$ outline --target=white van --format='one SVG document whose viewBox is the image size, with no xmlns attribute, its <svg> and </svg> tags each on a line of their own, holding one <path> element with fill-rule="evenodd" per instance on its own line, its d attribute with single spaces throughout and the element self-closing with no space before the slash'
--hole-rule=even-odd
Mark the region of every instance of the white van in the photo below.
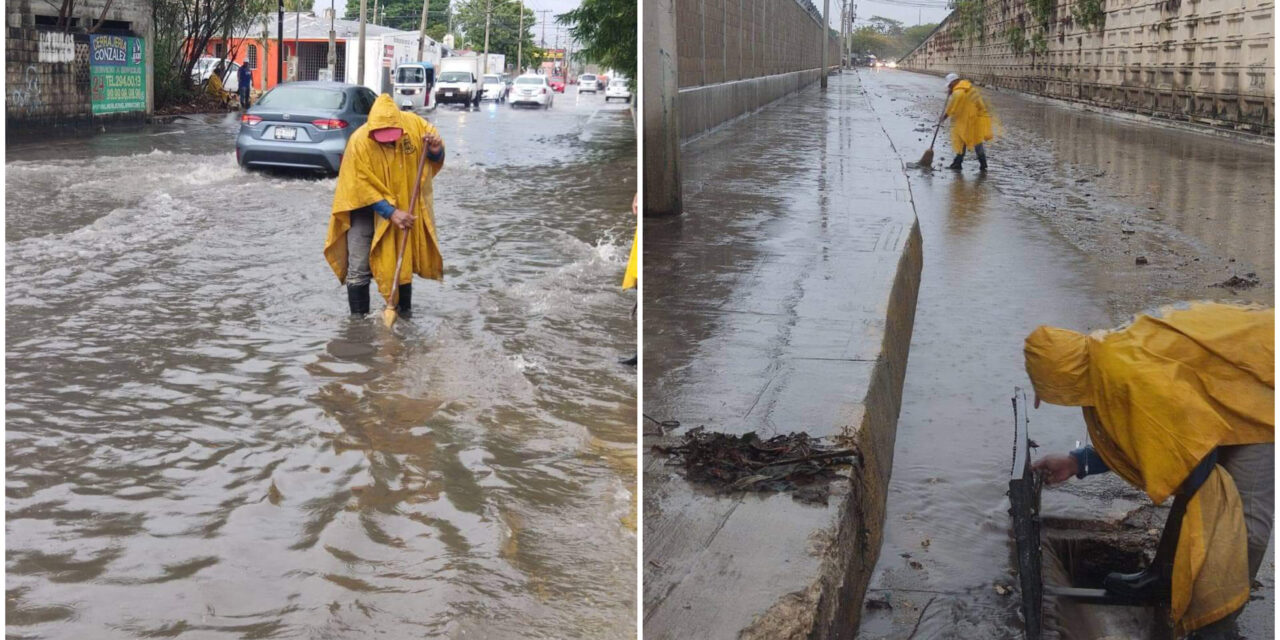
<svg viewBox="0 0 1280 640">
<path fill-rule="evenodd" d="M 478 107 L 481 99 L 481 91 L 479 65 L 481 60 L 475 56 L 457 56 L 444 58 L 440 62 L 435 93 L 435 101 L 442 104 L 453 103 L 467 104 Z"/>
<path fill-rule="evenodd" d="M 406 110 L 426 109 L 430 110 L 436 107 L 435 93 L 432 88 L 435 83 L 435 69 L 431 62 L 414 62 L 402 64 L 396 68 L 393 78 L 393 97 L 397 105 Z"/>
</svg>

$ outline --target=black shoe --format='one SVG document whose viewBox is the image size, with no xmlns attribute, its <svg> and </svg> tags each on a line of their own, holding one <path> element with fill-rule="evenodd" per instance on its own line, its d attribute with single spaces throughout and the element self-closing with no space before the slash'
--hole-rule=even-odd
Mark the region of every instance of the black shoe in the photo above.
<svg viewBox="0 0 1280 640">
<path fill-rule="evenodd" d="M 1124 574 L 1116 572 L 1108 574 L 1104 580 L 1104 586 L 1107 592 L 1125 599 L 1140 602 L 1155 602 L 1162 596 L 1161 581 L 1157 572 L 1149 569 L 1136 573 Z"/>
<path fill-rule="evenodd" d="M 980 159 L 980 171 L 984 172 L 987 171 L 988 166 L 986 160 L 984 159 Z"/>
<path fill-rule="evenodd" d="M 398 315 L 405 318 L 412 318 L 412 313 L 411 305 L 412 303 L 412 284 L 399 285 L 398 299 L 396 309 Z"/>
<path fill-rule="evenodd" d="M 637 366 L 638 362 L 638 353 L 629 358 L 623 359 L 619 359 L 619 364 L 630 366 Z"/>
<path fill-rule="evenodd" d="M 962 169 L 963 156 L 956 156 L 952 163 L 947 167 L 948 169 L 958 171 Z"/>
<path fill-rule="evenodd" d="M 350 314 L 363 316 L 369 312 L 370 300 L 370 284 L 362 285 L 348 285 L 347 289 Z"/>
</svg>

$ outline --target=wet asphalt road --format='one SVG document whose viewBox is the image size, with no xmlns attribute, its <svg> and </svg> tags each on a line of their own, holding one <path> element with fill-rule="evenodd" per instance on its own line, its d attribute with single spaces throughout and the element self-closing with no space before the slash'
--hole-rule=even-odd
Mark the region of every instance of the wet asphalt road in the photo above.
<svg viewBox="0 0 1280 640">
<path fill-rule="evenodd" d="M 1015 596 L 998 595 L 994 586 L 1013 584 L 1006 492 L 1012 434 L 1009 400 L 1014 385 L 1026 385 L 1020 342 L 1036 325 L 1048 324 L 1084 330 L 1116 326 L 1136 312 L 1185 299 L 1238 299 L 1273 302 L 1273 148 L 1108 118 L 1007 93 L 987 92 L 1005 131 L 988 149 L 992 170 L 982 176 L 971 156 L 963 172 L 908 170 L 924 242 L 924 264 L 888 499 L 885 539 L 868 598 L 888 601 L 893 609 L 865 609 L 860 638 L 1022 638 Z M 927 146 L 946 93 L 942 79 L 905 72 L 860 70 L 867 97 L 904 164 L 918 160 Z M 1085 436 L 1078 410 L 1046 406 L 1032 414 L 1031 434 L 1045 452 L 1066 451 Z M 1259 576 L 1262 583 L 1238 624 L 1241 638 L 1272 637 L 1275 569 L 1271 551 Z M 1074 493 L 1082 504 L 1127 509 L 1141 502 L 1113 478 L 1090 478 L 1053 491 Z M 1257 288 L 1235 291 L 1210 286 L 1235 274 L 1260 276 Z M 944 125 L 934 164 L 951 162 Z"/>
<path fill-rule="evenodd" d="M 450 154 L 435 187 L 435 210 L 446 266 L 445 282 L 416 281 L 415 318 L 387 332 L 376 318 L 350 320 L 343 291 L 321 255 L 335 180 L 241 172 L 234 161 L 235 115 L 192 118 L 135 131 L 8 147 L 6 516 L 7 638 L 253 638 L 454 637 L 630 638 L 635 633 L 635 372 L 615 361 L 634 352 L 633 294 L 618 289 L 634 229 L 635 135 L 629 110 L 569 88 L 549 112 L 486 104 L 477 112 L 444 107 L 432 114 Z"/>
</svg>

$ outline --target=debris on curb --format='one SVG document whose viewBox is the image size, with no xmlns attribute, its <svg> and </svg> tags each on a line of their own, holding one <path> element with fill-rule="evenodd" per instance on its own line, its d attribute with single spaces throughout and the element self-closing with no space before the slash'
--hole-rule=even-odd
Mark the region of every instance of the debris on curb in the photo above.
<svg viewBox="0 0 1280 640">
<path fill-rule="evenodd" d="M 679 444 L 670 446 L 654 445 L 652 449 L 656 453 L 672 456 L 684 469 L 685 475 L 690 481 L 712 486 L 721 491 L 790 492 L 796 501 L 825 505 L 830 494 L 830 482 L 842 477 L 835 469 L 859 463 L 859 455 L 855 449 L 837 448 L 801 432 L 776 436 L 764 441 L 754 432 L 741 435 L 709 432 L 700 426 L 686 433 Z"/>
</svg>

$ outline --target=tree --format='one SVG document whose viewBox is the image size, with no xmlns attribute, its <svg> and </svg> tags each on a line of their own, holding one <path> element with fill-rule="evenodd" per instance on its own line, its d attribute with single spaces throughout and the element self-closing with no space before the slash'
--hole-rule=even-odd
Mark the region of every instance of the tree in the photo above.
<svg viewBox="0 0 1280 640">
<path fill-rule="evenodd" d="M 313 11 L 314 4 L 314 0 L 284 0 L 283 4 L 286 11 L 291 12 L 309 12 Z"/>
<path fill-rule="evenodd" d="M 900 36 L 903 32 L 903 26 L 902 22 L 880 16 L 873 16 L 869 21 L 874 29 L 882 34 L 893 36 Z"/>
<path fill-rule="evenodd" d="M 421 12 L 424 0 L 378 0 L 379 24 L 392 28 L 417 32 L 420 28 Z M 438 41 L 443 37 L 449 17 L 450 9 L 450 0 L 430 0 L 428 19 L 428 35 L 434 40 Z M 358 20 L 360 4 L 359 0 L 346 0 L 345 16 L 349 19 Z M 374 0 L 367 1 L 368 20 L 373 21 Z M 296 0 L 300 2 L 308 2 L 312 0 Z M 438 36 L 432 34 L 438 32 Z"/>
<path fill-rule="evenodd" d="M 486 8 L 492 12 L 489 18 L 489 52 L 504 54 L 510 62 L 520 68 L 532 65 L 534 50 L 533 27 L 537 20 L 536 12 L 522 3 L 508 0 L 469 0 L 464 4 L 459 4 L 454 21 L 455 30 L 466 36 L 458 41 L 477 52 L 484 49 L 486 18 Z M 524 59 L 520 62 L 515 60 L 517 53 L 522 53 Z M 520 32 L 521 21 L 525 31 Z M 520 12 L 524 12 L 523 22 Z"/>
<path fill-rule="evenodd" d="M 580 52 L 582 58 L 612 69 L 626 77 L 634 92 L 637 72 L 637 41 L 638 19 L 636 0 L 583 0 L 579 8 L 557 16 L 558 21 L 569 26 L 571 35 L 583 46 Z"/>
</svg>

